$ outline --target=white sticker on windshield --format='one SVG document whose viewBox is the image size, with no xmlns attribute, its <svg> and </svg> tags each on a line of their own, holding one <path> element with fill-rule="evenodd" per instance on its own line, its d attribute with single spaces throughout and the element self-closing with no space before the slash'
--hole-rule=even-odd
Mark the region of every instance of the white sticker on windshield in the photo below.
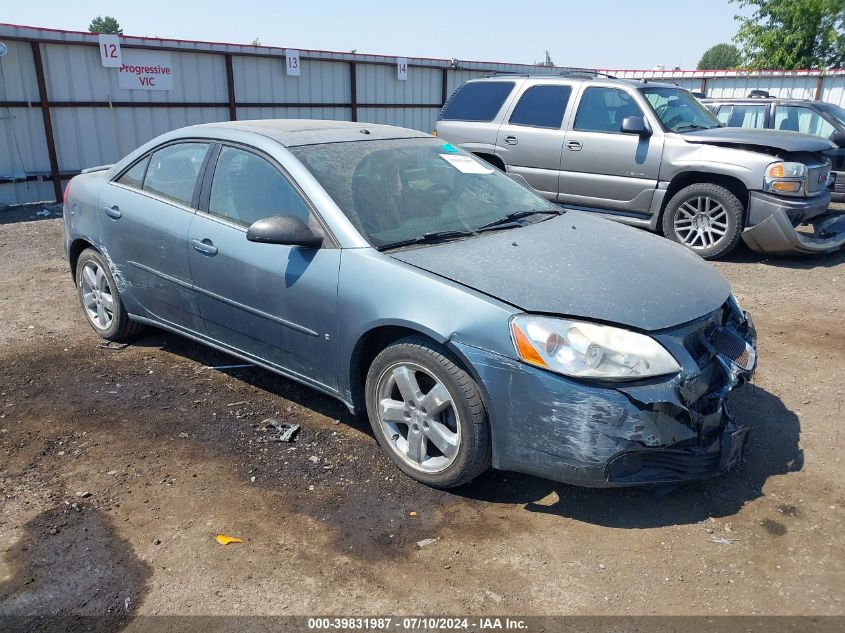
<svg viewBox="0 0 845 633">
<path fill-rule="evenodd" d="M 467 174 L 491 174 L 494 170 L 485 166 L 479 162 L 468 156 L 443 154 L 439 156 L 461 172 Z"/>
</svg>

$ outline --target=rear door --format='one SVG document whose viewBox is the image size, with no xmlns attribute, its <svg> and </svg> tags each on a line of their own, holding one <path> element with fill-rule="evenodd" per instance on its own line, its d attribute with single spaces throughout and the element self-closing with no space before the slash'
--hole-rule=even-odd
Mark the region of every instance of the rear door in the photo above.
<svg viewBox="0 0 845 633">
<path fill-rule="evenodd" d="M 187 236 L 199 195 L 199 177 L 210 146 L 208 142 L 188 141 L 168 144 L 153 151 L 137 161 L 103 189 L 100 198 L 100 218 L 105 254 L 112 264 L 116 282 L 130 312 L 202 333 L 202 323 L 191 289 L 191 279 L 187 254 Z"/>
<path fill-rule="evenodd" d="M 522 93 L 498 130 L 496 145 L 496 153 L 507 166 L 507 172 L 521 176 L 539 193 L 550 200 L 557 200 L 562 151 L 565 134 L 563 123 L 573 91 L 571 84 L 557 82 L 553 84 L 531 85 Z"/>
<path fill-rule="evenodd" d="M 662 130 L 655 130 L 651 137 L 628 134 L 620 132 L 622 120 L 629 116 L 639 116 L 648 121 L 642 109 L 632 94 L 618 87 L 588 85 L 582 90 L 571 131 L 566 135 L 561 165 L 559 202 L 573 205 L 612 210 L 648 213 L 657 186 L 663 147 Z"/>
<path fill-rule="evenodd" d="M 340 250 L 334 247 L 316 213 L 296 186 L 273 159 L 249 147 L 224 145 L 214 152 L 204 181 L 201 206 L 190 227 L 188 252 L 195 293 L 208 334 L 214 340 L 297 375 L 316 386 L 334 390 L 337 386 L 335 335 L 337 325 L 336 304 Z M 327 237 L 319 250 L 251 242 L 246 239 L 248 226 L 260 219 L 284 213 L 298 216 L 317 233 Z"/>
</svg>

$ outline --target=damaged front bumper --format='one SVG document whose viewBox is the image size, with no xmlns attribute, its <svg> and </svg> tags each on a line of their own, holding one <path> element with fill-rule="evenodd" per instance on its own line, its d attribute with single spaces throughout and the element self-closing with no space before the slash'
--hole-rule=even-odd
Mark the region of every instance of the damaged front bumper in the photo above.
<svg viewBox="0 0 845 633">
<path fill-rule="evenodd" d="M 748 430 L 734 419 L 725 400 L 731 390 L 750 379 L 756 365 L 755 332 L 749 318 L 730 300 L 721 309 L 694 322 L 654 336 L 677 358 L 684 370 L 673 378 L 637 383 L 593 383 L 578 381 L 473 347 L 455 344 L 459 351 L 471 363 L 485 391 L 493 440 L 493 466 L 499 469 L 516 471 L 573 484 L 594 487 L 676 483 L 714 476 L 735 467 L 742 457 Z"/>
<path fill-rule="evenodd" d="M 824 194 L 810 201 L 805 199 L 788 200 L 780 197 L 751 191 L 749 198 L 747 227 L 742 234 L 743 239 L 753 251 L 770 254 L 818 254 L 832 252 L 845 245 L 845 214 L 828 211 L 830 193 Z M 797 230 L 803 225 L 813 228 L 812 233 Z"/>
</svg>

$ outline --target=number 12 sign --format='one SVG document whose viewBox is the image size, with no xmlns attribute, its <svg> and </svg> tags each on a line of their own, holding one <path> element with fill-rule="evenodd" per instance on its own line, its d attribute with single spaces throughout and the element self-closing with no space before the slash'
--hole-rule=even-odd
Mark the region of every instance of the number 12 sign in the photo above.
<svg viewBox="0 0 845 633">
<path fill-rule="evenodd" d="M 287 49 L 285 53 L 286 63 L 286 74 L 289 76 L 301 76 L 299 50 Z"/>
<path fill-rule="evenodd" d="M 120 43 L 118 35 L 110 34 L 99 34 L 98 39 L 102 65 L 105 67 L 114 67 L 118 68 L 122 66 Z"/>
</svg>

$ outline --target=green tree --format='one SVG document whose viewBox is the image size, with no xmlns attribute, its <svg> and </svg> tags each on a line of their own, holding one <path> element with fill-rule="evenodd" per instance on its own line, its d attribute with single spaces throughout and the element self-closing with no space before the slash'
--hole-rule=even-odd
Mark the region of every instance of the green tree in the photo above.
<svg viewBox="0 0 845 633">
<path fill-rule="evenodd" d="M 740 61 L 740 51 L 735 45 L 727 43 L 720 43 L 711 47 L 703 54 L 701 59 L 698 63 L 697 68 L 703 70 L 730 69 L 739 67 Z"/>
<path fill-rule="evenodd" d="M 539 62 L 535 62 L 535 65 L 539 66 L 554 67 L 554 63 L 552 59 L 548 50 L 545 50 L 545 57 L 543 61 Z"/>
<path fill-rule="evenodd" d="M 92 20 L 88 28 L 90 33 L 96 33 L 115 34 L 122 35 L 123 31 L 118 22 L 114 17 L 108 16 L 104 17 L 98 16 Z"/>
<path fill-rule="evenodd" d="M 744 63 L 748 68 L 763 69 L 788 69 L 841 67 L 845 61 L 845 0 L 730 0 L 744 9 L 751 9 L 751 14 L 734 16 L 741 26 L 733 40 L 742 46 Z"/>
<path fill-rule="evenodd" d="M 261 42 L 259 38 L 256 37 L 251 43 L 254 46 L 261 46 Z"/>
</svg>

